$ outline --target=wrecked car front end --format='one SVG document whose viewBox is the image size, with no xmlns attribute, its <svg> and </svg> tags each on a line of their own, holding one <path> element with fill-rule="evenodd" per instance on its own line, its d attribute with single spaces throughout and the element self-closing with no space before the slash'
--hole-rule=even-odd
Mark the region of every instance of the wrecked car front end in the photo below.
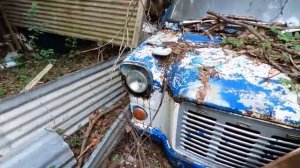
<svg viewBox="0 0 300 168">
<path fill-rule="evenodd" d="M 124 60 L 120 68 L 124 84 L 130 94 L 130 100 L 131 110 L 134 116 L 132 121 L 136 127 L 149 133 L 162 143 L 170 159 L 176 167 L 260 167 L 269 163 L 281 156 L 300 147 L 300 108 L 297 93 L 290 90 L 288 86 L 282 84 L 281 80 L 291 80 L 288 76 L 280 72 L 270 65 L 234 51 L 222 48 L 220 43 L 222 39 L 216 35 L 212 38 L 197 33 L 168 30 L 161 30 L 142 44 Z"/>
</svg>

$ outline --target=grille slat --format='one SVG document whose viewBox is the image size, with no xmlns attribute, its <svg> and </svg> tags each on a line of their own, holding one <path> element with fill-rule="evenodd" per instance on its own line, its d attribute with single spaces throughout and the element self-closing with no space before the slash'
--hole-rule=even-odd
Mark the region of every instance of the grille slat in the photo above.
<svg viewBox="0 0 300 168">
<path fill-rule="evenodd" d="M 182 142 L 180 142 L 181 145 L 183 149 L 190 149 L 190 152 L 195 155 L 196 155 L 200 158 L 204 158 L 206 157 L 204 157 L 201 155 L 199 155 L 198 150 L 195 148 L 191 146 L 189 146 Z M 237 164 L 231 164 L 234 166 L 229 166 L 230 162 L 226 161 L 227 160 L 220 159 L 220 161 L 227 163 L 227 166 L 226 164 L 222 163 L 220 164 L 223 165 L 226 167 L 236 167 L 239 165 Z M 211 161 L 215 161 L 210 158 L 206 158 L 207 160 Z M 196 151 L 198 152 L 195 152 Z"/>
<path fill-rule="evenodd" d="M 240 139 L 245 140 L 251 142 L 249 141 L 254 141 L 259 144 L 266 146 L 270 145 L 270 141 L 271 143 L 278 142 L 275 140 L 264 141 L 261 139 L 252 139 L 248 137 L 242 136 L 238 134 L 231 132 L 225 130 L 220 127 L 206 126 L 208 127 L 212 129 L 212 130 L 206 130 L 204 131 L 210 132 L 211 134 L 215 134 L 219 133 L 215 131 L 224 132 L 222 133 L 227 134 Z M 204 130 L 204 129 L 198 125 L 200 125 L 203 125 L 203 123 L 200 123 L 197 125 L 193 124 L 190 122 L 188 121 L 192 121 L 193 123 L 197 122 L 197 120 L 191 119 L 187 119 L 188 120 L 183 120 L 183 123 L 186 123 L 186 125 L 192 125 L 192 126 L 197 128 L 201 130 Z M 282 147 L 284 146 L 273 145 L 274 148 L 277 148 L 286 151 L 293 150 L 292 148 Z M 289 143 L 282 143 L 281 141 L 277 141 L 283 144 L 290 145 Z M 215 132 L 211 131 L 213 130 L 214 128 Z M 187 118 L 185 116 L 184 119 L 186 119 Z M 295 147 L 297 147 L 296 144 Z M 252 144 L 251 146 L 253 147 Z M 250 145 L 249 143 L 248 145 Z"/>
<path fill-rule="evenodd" d="M 254 145 L 256 146 L 252 145 L 254 146 L 251 146 L 251 148 L 246 148 L 246 149 L 251 150 L 249 151 L 259 155 L 263 154 L 265 153 L 261 151 L 264 150 L 268 152 L 276 153 L 278 157 L 279 156 L 280 156 L 286 153 L 284 153 L 284 152 L 272 150 L 273 149 L 266 148 L 262 146 Z M 226 138 L 229 140 L 236 143 L 240 143 L 242 145 L 250 145 L 244 142 L 240 141 L 239 141 L 235 139 L 231 138 Z M 189 128 L 184 125 L 181 127 L 184 128 L 184 132 L 186 130 L 188 130 L 192 132 L 197 135 L 197 130 Z M 203 136 L 208 137 L 210 139 L 212 139 L 217 140 L 216 136 L 212 136 L 204 134 Z M 241 148 L 245 149 L 245 148 L 244 146 L 240 146 L 235 144 L 235 145 L 237 148 Z M 221 139 L 220 142 L 228 143 L 229 142 Z"/>
<path fill-rule="evenodd" d="M 215 155 L 219 155 L 219 157 L 221 157 L 225 159 L 230 160 L 235 163 L 238 164 L 247 166 L 251 166 L 252 167 L 251 165 L 246 162 L 240 161 L 242 160 L 237 160 L 237 158 L 242 159 L 242 158 L 237 156 L 235 157 L 231 157 L 234 155 L 231 155 L 227 152 L 224 151 L 224 153 L 219 153 L 218 154 L 217 149 L 213 150 L 211 150 L 211 154 Z M 198 149 L 198 150 L 202 148 L 202 149 L 204 148 L 199 145 L 195 143 L 193 143 L 185 139 L 181 139 L 183 143 L 187 146 L 192 146 L 197 149 Z"/>
<path fill-rule="evenodd" d="M 249 152 L 245 152 L 243 151 L 248 150 L 250 149 L 245 149 L 245 148 L 241 150 L 238 150 L 242 147 L 238 146 L 234 146 L 237 148 L 232 148 L 225 146 L 227 145 L 221 145 L 223 144 L 219 145 L 217 142 L 213 141 L 212 140 L 211 144 L 217 146 L 221 147 L 228 150 L 233 150 L 238 154 L 242 155 L 243 156 L 247 156 Z M 207 143 L 209 143 L 209 140 L 203 138 L 192 134 L 190 134 L 187 132 L 183 130 L 182 129 L 183 134 L 181 136 L 186 138 L 190 138 L 188 137 L 191 136 L 194 138 L 203 142 L 203 141 Z M 255 159 L 262 159 L 259 155 L 255 154 L 248 156 Z M 268 162 L 272 161 L 272 160 L 265 158 L 263 158 L 263 160 Z M 256 163 L 259 163 L 257 162 L 253 161 Z M 242 157 L 241 159 L 243 159 Z"/>
<path fill-rule="evenodd" d="M 209 160 L 218 165 L 221 165 L 229 167 L 260 167 L 297 148 L 300 147 L 300 140 L 292 140 L 282 136 L 288 134 L 281 127 L 278 129 L 274 129 L 275 126 L 272 127 L 272 133 L 268 132 L 269 127 L 251 119 L 243 117 L 238 118 L 237 116 L 224 115 L 224 112 L 202 107 L 201 110 L 182 110 L 182 119 L 178 134 L 180 138 L 178 140 L 181 147 L 185 151 L 192 153 L 198 157 L 200 156 L 205 161 Z M 248 124 L 249 121 L 252 124 Z"/>
<path fill-rule="evenodd" d="M 258 135 L 260 134 L 255 134 L 251 132 L 247 132 L 242 130 L 240 130 L 236 128 L 225 125 L 219 124 L 221 123 L 214 122 L 214 124 L 221 127 L 231 129 L 242 133 L 249 134 L 247 135 L 252 136 L 258 139 L 262 139 L 263 140 L 272 142 L 281 143 L 288 145 L 295 146 L 293 147 L 298 147 L 298 144 L 293 143 L 285 141 L 279 140 L 280 139 L 276 140 L 275 139 L 262 136 Z M 201 120 L 208 121 L 206 122 L 211 122 L 212 124 L 211 120 L 207 119 L 203 117 L 197 116 L 193 114 L 186 111 L 185 112 L 183 112 L 187 115 L 183 117 L 186 118 L 186 116 L 192 116 Z"/>
<path fill-rule="evenodd" d="M 229 155 L 230 157 L 234 157 L 238 159 L 243 160 L 246 162 L 249 162 L 257 164 L 262 164 L 262 163 L 255 160 L 250 159 L 246 160 L 244 160 L 246 159 L 242 157 L 248 154 L 243 152 L 224 146 L 225 145 L 221 145 L 218 146 L 219 145 L 218 144 L 214 142 L 215 143 L 211 143 L 214 147 L 212 148 L 216 151 L 220 150 L 219 151 Z M 185 137 L 197 144 L 197 143 L 202 142 L 197 140 L 199 139 L 195 137 L 196 139 L 188 137 L 187 135 L 182 135 L 182 137 Z M 236 153 L 242 155 L 240 156 L 235 154 L 229 153 L 226 151 L 227 148 L 228 151 L 232 150 L 230 151 L 234 150 Z M 254 156 L 253 154 L 254 159 L 260 159 L 259 156 Z M 219 149 L 221 148 L 223 148 L 226 150 Z M 207 147 L 209 148 L 208 144 Z M 220 148 L 217 148 L 217 146 L 219 147 Z M 215 152 L 214 154 L 216 154 Z"/>
</svg>

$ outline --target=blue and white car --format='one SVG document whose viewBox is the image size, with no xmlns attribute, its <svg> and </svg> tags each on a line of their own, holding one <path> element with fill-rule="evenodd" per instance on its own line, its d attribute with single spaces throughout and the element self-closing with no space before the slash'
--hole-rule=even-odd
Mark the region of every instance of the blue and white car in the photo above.
<svg viewBox="0 0 300 168">
<path fill-rule="evenodd" d="M 286 4 L 279 0 L 272 1 L 268 0 L 224 0 L 220 1 L 214 0 L 175 0 L 166 12 L 164 22 L 167 28 L 158 32 L 135 49 L 122 63 L 120 69 L 125 86 L 130 94 L 130 100 L 131 110 L 134 116 L 132 121 L 137 128 L 145 131 L 152 135 L 152 138 L 161 142 L 171 162 L 178 167 L 260 167 L 271 162 L 281 156 L 300 147 L 300 114 L 299 95 L 280 82 L 282 79 L 291 80 L 288 76 L 278 71 L 268 64 L 256 61 L 245 55 L 240 55 L 230 50 L 223 50 L 219 43 L 222 39 L 215 36 L 213 41 L 208 37 L 203 36 L 199 33 L 185 32 L 180 31 L 178 23 L 185 20 L 200 19 L 205 16 L 208 10 L 228 14 L 253 16 L 264 21 L 277 21 L 286 22 L 290 25 L 299 26 L 300 12 L 299 14 L 300 4 L 297 0 L 290 0 Z M 164 48 L 164 44 L 176 45 L 172 48 L 188 47 L 192 49 L 185 50 L 181 57 L 172 59 L 172 63 L 168 64 L 170 49 Z M 205 81 L 202 76 L 208 71 L 207 67 L 212 67 L 218 74 L 211 76 Z M 270 79 L 266 80 L 270 75 L 280 73 Z"/>
</svg>

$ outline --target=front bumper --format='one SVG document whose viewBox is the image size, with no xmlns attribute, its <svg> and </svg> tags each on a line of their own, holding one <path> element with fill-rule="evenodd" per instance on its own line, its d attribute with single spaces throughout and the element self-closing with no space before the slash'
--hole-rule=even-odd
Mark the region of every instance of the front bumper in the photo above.
<svg viewBox="0 0 300 168">
<path fill-rule="evenodd" d="M 188 158 L 181 155 L 174 151 L 169 144 L 168 140 L 165 134 L 159 130 L 155 128 L 148 128 L 147 133 L 150 134 L 151 139 L 156 143 L 161 144 L 167 156 L 169 161 L 171 162 L 174 167 L 183 168 L 204 168 L 207 166 L 197 163 L 194 162 Z M 145 131 L 144 129 L 143 131 Z"/>
</svg>

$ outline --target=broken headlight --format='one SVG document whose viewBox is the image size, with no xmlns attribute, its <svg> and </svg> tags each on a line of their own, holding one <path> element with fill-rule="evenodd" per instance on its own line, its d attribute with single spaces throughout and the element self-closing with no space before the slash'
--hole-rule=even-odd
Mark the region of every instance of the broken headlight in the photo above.
<svg viewBox="0 0 300 168">
<path fill-rule="evenodd" d="M 120 70 L 122 74 L 123 80 L 125 83 L 130 92 L 137 94 L 142 94 L 146 92 L 150 89 L 151 84 L 151 80 L 150 73 L 144 68 L 136 65 L 132 65 L 126 64 L 127 65 L 122 65 Z"/>
</svg>

